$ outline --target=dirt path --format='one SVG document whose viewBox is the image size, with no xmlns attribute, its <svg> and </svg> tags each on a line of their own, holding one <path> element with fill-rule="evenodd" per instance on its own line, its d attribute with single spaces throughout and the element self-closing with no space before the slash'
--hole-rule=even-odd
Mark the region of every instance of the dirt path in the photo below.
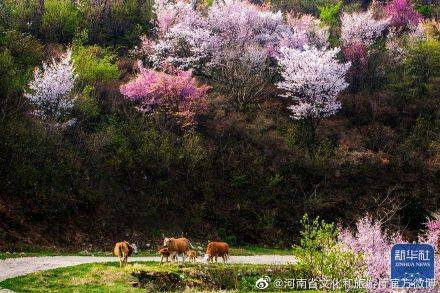
<svg viewBox="0 0 440 293">
<path fill-rule="evenodd" d="M 78 256 L 50 256 L 46 257 L 31 257 L 13 258 L 2 260 L 0 260 L 0 281 L 10 278 L 27 274 L 38 271 L 70 266 L 87 263 L 108 262 L 116 261 L 116 257 L 100 257 Z M 296 261 L 293 256 L 283 255 L 260 255 L 256 256 L 230 256 L 229 263 L 252 264 L 284 264 L 295 263 Z M 142 261 L 160 261 L 160 257 L 134 257 L 129 258 L 129 262 Z M 198 261 L 202 262 L 205 260 L 199 257 Z"/>
</svg>

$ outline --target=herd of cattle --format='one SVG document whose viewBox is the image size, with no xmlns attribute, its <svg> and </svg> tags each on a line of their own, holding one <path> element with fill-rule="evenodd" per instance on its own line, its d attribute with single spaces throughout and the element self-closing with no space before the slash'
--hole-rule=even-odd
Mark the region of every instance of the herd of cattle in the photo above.
<svg viewBox="0 0 440 293">
<path fill-rule="evenodd" d="M 198 256 L 198 252 L 194 249 L 190 249 L 191 244 L 188 239 L 183 237 L 179 238 L 169 238 L 165 237 L 163 241 L 163 246 L 157 251 L 161 256 L 161 264 L 165 258 L 165 262 L 174 261 L 178 262 L 178 256 L 181 255 L 183 264 L 185 262 L 185 258 L 188 257 L 190 262 L 195 262 Z M 224 242 L 209 242 L 206 250 L 205 257 L 208 262 L 218 262 L 218 256 L 222 258 L 224 263 L 226 263 L 229 257 L 229 245 Z M 119 259 L 120 266 L 127 263 L 127 258 L 132 254 L 137 252 L 137 247 L 135 244 L 131 244 L 126 241 L 115 243 L 114 253 Z"/>
</svg>

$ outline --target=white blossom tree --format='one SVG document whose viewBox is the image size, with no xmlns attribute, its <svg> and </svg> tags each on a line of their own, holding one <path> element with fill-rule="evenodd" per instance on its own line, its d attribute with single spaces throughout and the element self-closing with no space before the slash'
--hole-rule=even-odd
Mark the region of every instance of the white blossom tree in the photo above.
<svg viewBox="0 0 440 293">
<path fill-rule="evenodd" d="M 74 69 L 71 57 L 72 53 L 69 49 L 60 59 L 59 61 L 53 60 L 51 64 L 43 63 L 43 70 L 36 68 L 34 72 L 34 79 L 29 84 L 30 91 L 25 93 L 25 97 L 34 105 L 36 106 L 36 110 L 32 113 L 47 121 L 52 121 L 58 123 L 64 118 L 69 115 L 74 105 L 76 97 L 71 94 L 74 87 L 76 77 L 74 73 Z"/>
<path fill-rule="evenodd" d="M 376 20 L 373 16 L 373 12 L 371 9 L 364 12 L 344 13 L 341 19 L 341 39 L 344 45 L 347 46 L 356 43 L 361 43 L 366 46 L 370 46 L 382 33 L 386 29 L 389 24 L 389 19 L 382 19 Z"/>
<path fill-rule="evenodd" d="M 334 115 L 340 110 L 341 104 L 337 98 L 340 92 L 346 88 L 348 84 L 345 80 L 345 75 L 350 66 L 350 63 L 340 63 L 335 56 L 339 53 L 339 48 L 329 49 L 318 49 L 314 47 L 310 47 L 306 45 L 302 50 L 283 46 L 280 50 L 281 54 L 278 58 L 278 63 L 280 67 L 283 80 L 276 84 L 278 88 L 285 91 L 284 97 L 292 98 L 293 104 L 287 108 L 291 111 L 291 118 L 298 120 L 304 120 L 310 131 L 309 134 L 308 144 L 310 153 L 313 153 L 315 142 L 315 128 L 321 119 Z"/>
</svg>

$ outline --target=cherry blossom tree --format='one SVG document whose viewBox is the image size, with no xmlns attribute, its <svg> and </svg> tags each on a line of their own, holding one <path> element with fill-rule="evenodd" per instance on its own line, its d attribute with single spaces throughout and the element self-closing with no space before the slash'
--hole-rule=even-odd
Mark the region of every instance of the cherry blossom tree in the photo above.
<svg viewBox="0 0 440 293">
<path fill-rule="evenodd" d="M 170 73 L 161 72 L 145 68 L 140 62 L 139 67 L 140 72 L 133 80 L 121 86 L 120 89 L 121 93 L 129 99 L 136 102 L 138 110 L 145 113 L 150 113 L 156 110 L 162 111 L 178 119 L 178 122 L 185 127 L 194 124 L 194 116 L 205 107 L 205 95 L 209 87 L 204 85 L 198 87 L 196 81 L 192 76 L 191 71 L 183 71 L 169 68 Z"/>
<path fill-rule="evenodd" d="M 349 230 L 340 228 L 338 239 L 338 241 L 345 245 L 354 252 L 362 255 L 363 263 L 365 266 L 365 272 L 366 276 L 359 276 L 362 277 L 366 277 L 370 280 L 376 282 L 389 279 L 390 277 L 389 271 L 390 261 L 390 252 L 393 245 L 397 243 L 404 243 L 400 234 L 392 234 L 382 230 L 382 226 L 380 222 L 373 220 L 368 214 L 366 216 L 357 221 L 355 234 Z M 369 292 L 391 292 L 390 288 L 371 288 Z"/>
<path fill-rule="evenodd" d="M 329 43 L 329 35 L 330 37 L 329 27 L 321 24 L 320 20 L 312 15 L 308 14 L 299 15 L 297 14 L 287 13 L 286 18 L 286 24 L 296 32 L 305 34 L 306 38 L 305 43 L 314 46 L 318 48 L 324 48 L 328 47 Z"/>
<path fill-rule="evenodd" d="M 387 27 L 389 23 L 389 19 L 382 19 L 376 20 L 373 16 L 373 12 L 371 9 L 364 12 L 343 13 L 341 20 L 341 40 L 345 46 L 357 43 L 361 43 L 366 46 L 370 46 L 380 36 Z"/>
<path fill-rule="evenodd" d="M 57 123 L 61 122 L 65 117 L 69 115 L 74 106 L 76 97 L 71 94 L 75 84 L 76 77 L 72 60 L 72 53 L 69 49 L 60 59 L 59 61 L 53 60 L 51 64 L 43 63 L 43 70 L 36 68 L 34 72 L 34 79 L 29 84 L 30 91 L 25 93 L 25 97 L 34 105 L 36 106 L 36 110 L 32 112 L 45 120 L 55 121 Z"/>
<path fill-rule="evenodd" d="M 351 63 L 340 63 L 335 56 L 339 53 L 339 48 L 329 49 L 319 49 L 305 45 L 303 49 L 298 49 L 286 47 L 280 48 L 280 56 L 277 60 L 281 70 L 281 74 L 283 81 L 277 83 L 277 87 L 285 92 L 284 97 L 292 98 L 293 104 L 287 108 L 291 111 L 291 118 L 298 120 L 304 120 L 308 129 L 308 137 L 307 141 L 309 150 L 309 154 L 313 155 L 315 146 L 315 130 L 317 125 L 322 118 L 330 117 L 338 112 L 341 108 L 341 104 L 337 98 L 340 92 L 345 89 L 348 85 L 345 80 L 345 75 Z"/>
<path fill-rule="evenodd" d="M 348 86 L 344 77 L 350 65 L 349 63 L 341 63 L 337 60 L 336 55 L 340 50 L 337 48 L 326 50 L 321 50 L 314 47 L 304 46 L 304 50 L 284 47 L 280 49 L 281 55 L 277 60 L 281 69 L 281 74 L 284 80 L 277 84 L 278 88 L 286 92 L 283 96 L 292 98 L 294 104 L 288 108 L 291 110 L 293 119 L 304 119 L 308 118 L 319 119 L 325 118 L 333 115 L 337 113 L 341 107 L 341 105 L 337 98 L 340 92 Z"/>
</svg>

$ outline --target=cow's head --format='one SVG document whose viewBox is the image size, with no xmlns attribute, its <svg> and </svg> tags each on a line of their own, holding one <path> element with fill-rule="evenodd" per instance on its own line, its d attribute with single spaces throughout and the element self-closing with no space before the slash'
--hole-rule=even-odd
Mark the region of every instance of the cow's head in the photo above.
<svg viewBox="0 0 440 293">
<path fill-rule="evenodd" d="M 213 257 L 209 254 L 205 254 L 205 257 L 204 257 L 207 262 L 210 262 L 212 258 Z"/>
<path fill-rule="evenodd" d="M 163 245 L 164 247 L 168 247 L 172 239 L 172 238 L 165 237 L 163 241 Z"/>
</svg>

